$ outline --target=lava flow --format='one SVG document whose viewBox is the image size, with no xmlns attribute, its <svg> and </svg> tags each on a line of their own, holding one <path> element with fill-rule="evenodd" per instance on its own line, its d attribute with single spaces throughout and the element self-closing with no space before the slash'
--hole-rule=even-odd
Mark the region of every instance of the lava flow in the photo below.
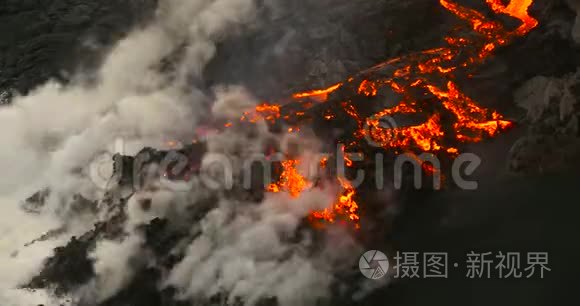
<svg viewBox="0 0 580 306">
<path fill-rule="evenodd" d="M 281 113 L 281 105 L 265 103 L 256 107 L 254 111 L 245 113 L 241 120 L 253 122 L 262 119 L 272 122 L 279 120 L 300 117 L 316 103 L 326 103 L 331 95 L 340 89 L 356 88 L 354 95 L 371 99 L 379 96 L 383 90 L 390 90 L 401 97 L 395 106 L 381 110 L 371 117 L 363 116 L 350 99 L 341 103 L 344 112 L 358 123 L 358 128 L 353 134 L 353 138 L 370 140 L 381 147 L 395 152 L 414 151 L 455 155 L 459 153 L 456 143 L 467 142 L 479 142 L 486 138 L 495 136 L 513 124 L 498 113 L 480 106 L 460 90 L 456 81 L 459 70 L 465 72 L 488 59 L 497 48 L 507 44 L 515 38 L 527 34 L 538 25 L 538 21 L 527 13 L 534 0 L 512 0 L 505 6 L 502 0 L 484 0 L 494 13 L 507 15 L 519 20 L 522 24 L 514 30 L 506 30 L 501 23 L 488 19 L 480 12 L 448 0 L 440 0 L 440 5 L 468 25 L 455 28 L 453 34 L 444 38 L 445 46 L 392 59 L 365 70 L 347 80 L 324 89 L 313 90 L 294 94 L 291 99 L 301 107 L 289 114 Z M 355 200 L 356 190 L 343 178 L 338 178 L 343 190 L 336 203 L 326 210 L 311 213 L 311 219 L 333 222 L 341 216 L 358 224 L 358 205 Z M 267 189 L 272 192 L 286 191 L 296 198 L 310 183 L 298 171 L 296 167 L 299 161 L 288 161 L 283 164 L 282 178 Z M 401 127 L 383 127 L 384 118 L 397 114 L 410 114 L 415 113 L 428 114 L 426 121 L 417 125 Z M 443 112 L 451 116 L 451 130 L 442 124 Z M 337 116 L 333 113 L 324 113 L 324 118 L 331 121 Z M 422 99 L 416 99 L 417 92 L 422 92 Z M 449 139 L 454 139 L 455 143 L 449 143 Z M 387 73 L 388 68 L 394 70 Z"/>
<path fill-rule="evenodd" d="M 283 170 L 280 176 L 280 180 L 276 183 L 270 184 L 267 191 L 274 192 L 279 192 L 283 190 L 288 192 L 292 197 L 298 197 L 305 189 L 309 188 L 310 182 L 298 171 L 297 167 L 301 162 L 298 160 L 287 160 L 281 162 Z"/>
</svg>

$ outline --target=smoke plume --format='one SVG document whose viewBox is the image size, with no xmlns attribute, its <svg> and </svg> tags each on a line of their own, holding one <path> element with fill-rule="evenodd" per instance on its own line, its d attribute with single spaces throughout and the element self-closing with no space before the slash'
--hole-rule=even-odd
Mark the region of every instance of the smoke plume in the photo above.
<svg viewBox="0 0 580 306">
<path fill-rule="evenodd" d="M 72 236 L 81 234 L 106 215 L 101 212 L 78 215 L 71 204 L 76 194 L 94 202 L 102 199 L 106 190 L 96 184 L 90 172 L 91 163 L 120 139 L 136 148 L 164 145 L 160 139 L 192 137 L 198 122 L 207 116 L 205 109 L 212 105 L 214 118 L 233 118 L 256 103 L 249 92 L 230 83 L 213 90 L 200 86 L 204 69 L 214 56 L 219 42 L 252 26 L 256 11 L 255 0 L 161 0 L 155 18 L 145 27 L 136 29 L 114 47 L 94 76 L 82 75 L 66 86 L 53 81 L 40 86 L 26 96 L 16 96 L 10 105 L 0 108 L 0 144 L 7 149 L 0 152 L 0 195 L 1 211 L 0 264 L 2 268 L 0 299 L 3 305 L 62 304 L 63 300 L 52 298 L 50 292 L 31 292 L 17 289 L 39 271 L 45 258 L 50 256 L 54 247 L 65 244 Z M 223 186 L 211 190 L 199 184 L 200 178 L 194 178 L 177 192 L 156 179 L 132 195 L 123 209 L 128 217 L 122 237 L 99 240 L 90 255 L 94 262 L 95 279 L 65 301 L 88 300 L 96 304 L 113 296 L 129 283 L 139 265 L 151 264 L 152 257 L 143 252 L 144 236 L 138 228 L 156 218 L 166 218 L 177 226 L 190 226 L 191 235 L 174 251 L 186 254 L 159 286 L 176 288 L 180 299 L 201 300 L 220 295 L 232 304 L 240 300 L 249 306 L 263 299 L 274 298 L 282 305 L 312 304 L 329 295 L 334 271 L 342 256 L 352 253 L 357 247 L 348 234 L 331 230 L 326 243 L 333 244 L 334 253 L 329 253 L 324 245 L 312 248 L 314 237 L 307 231 L 301 230 L 301 222 L 311 209 L 319 209 L 332 201 L 332 190 L 312 190 L 295 199 L 283 194 L 268 195 L 258 204 L 229 197 Z M 252 126 L 253 131 L 230 130 L 218 135 L 208 136 L 208 152 L 203 161 L 208 164 L 216 153 L 234 160 L 233 174 L 236 181 L 242 174 L 241 161 L 263 151 L 265 145 L 273 139 L 264 124 Z M 41 189 L 51 190 L 45 204 L 36 215 L 21 211 L 22 199 Z M 210 194 L 217 195 L 206 215 L 194 224 L 187 224 L 187 209 L 197 205 Z M 43 234 L 59 228 L 64 230 L 58 237 L 23 246 Z M 220 174 L 207 170 L 207 175 L 220 178 Z M 172 62 L 167 68 L 161 63 Z"/>
</svg>

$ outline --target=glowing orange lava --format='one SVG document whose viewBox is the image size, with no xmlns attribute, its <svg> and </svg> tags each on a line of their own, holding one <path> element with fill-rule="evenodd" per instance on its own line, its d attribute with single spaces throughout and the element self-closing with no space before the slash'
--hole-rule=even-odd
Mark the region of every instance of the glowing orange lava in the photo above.
<svg viewBox="0 0 580 306">
<path fill-rule="evenodd" d="M 302 98 L 313 97 L 322 102 L 325 102 L 327 99 L 329 94 L 335 91 L 340 88 L 343 84 L 342 83 L 338 83 L 325 89 L 306 91 L 308 92 L 297 93 L 293 95 L 293 98 L 298 99 Z"/>
<path fill-rule="evenodd" d="M 269 104 L 265 103 L 255 107 L 255 110 L 251 112 L 249 111 L 244 113 L 240 120 L 242 121 L 246 121 L 254 123 L 260 120 L 264 120 L 268 121 L 273 122 L 280 118 L 280 106 L 275 104 Z M 226 123 L 229 125 L 230 123 Z"/>
<path fill-rule="evenodd" d="M 355 228 L 359 227 L 358 222 L 360 218 L 358 214 L 359 207 L 355 199 L 356 190 L 347 179 L 338 177 L 342 190 L 336 202 L 330 207 L 320 211 L 313 211 L 310 215 L 310 219 L 318 220 L 322 220 L 329 223 L 333 223 L 340 218 L 355 223 Z M 291 196 L 295 198 L 299 197 L 303 191 L 312 186 L 311 182 L 299 172 L 298 167 L 301 161 L 297 160 L 288 160 L 281 163 L 283 169 L 278 182 L 269 185 L 267 191 L 274 193 L 287 192 Z M 323 158 L 320 162 L 320 167 L 327 167 L 328 158 Z"/>
<path fill-rule="evenodd" d="M 337 201 L 332 206 L 321 211 L 313 211 L 309 217 L 315 221 L 324 221 L 329 223 L 333 223 L 342 218 L 355 224 L 355 228 L 359 228 L 359 223 L 360 218 L 358 214 L 359 207 L 354 198 L 356 194 L 356 190 L 350 183 L 348 180 L 339 177 L 338 179 L 343 190 Z"/>
<path fill-rule="evenodd" d="M 280 180 L 276 183 L 270 184 L 267 191 L 273 192 L 287 191 L 292 197 L 297 197 L 305 190 L 310 187 L 311 183 L 299 172 L 297 167 L 301 162 L 298 160 L 287 160 L 281 162 L 283 170 L 280 176 Z"/>
<path fill-rule="evenodd" d="M 514 30 L 507 30 L 501 23 L 489 19 L 482 13 L 449 0 L 438 0 L 441 6 L 466 23 L 467 31 L 457 28 L 453 33 L 465 33 L 465 35 L 456 34 L 444 38 L 446 45 L 386 61 L 363 71 L 356 76 L 324 89 L 306 91 L 292 95 L 292 101 L 308 102 L 300 104 L 302 108 L 289 115 L 281 115 L 281 105 L 265 103 L 256 107 L 255 111 L 243 114 L 242 121 L 254 122 L 261 119 L 272 122 L 281 118 L 285 119 L 303 116 L 305 110 L 312 106 L 311 102 L 320 103 L 327 102 L 331 94 L 342 88 L 355 90 L 355 95 L 371 98 L 379 96 L 384 88 L 400 95 L 402 99 L 391 107 L 381 110 L 371 117 L 363 116 L 351 101 L 342 101 L 343 111 L 358 123 L 358 130 L 352 135 L 359 139 L 366 138 L 385 149 L 397 151 L 417 151 L 455 155 L 459 154 L 459 149 L 452 144 L 446 143 L 449 138 L 461 142 L 477 142 L 495 136 L 513 124 L 495 111 L 486 109 L 462 92 L 457 84 L 455 72 L 464 71 L 484 62 L 498 48 L 507 44 L 516 37 L 525 35 L 538 25 L 538 21 L 529 15 L 528 10 L 534 0 L 511 0 L 506 6 L 503 0 L 484 0 L 494 13 L 507 15 L 519 20 L 521 25 Z M 330 208 L 310 214 L 312 219 L 334 222 L 339 215 L 347 215 L 349 220 L 359 222 L 358 205 L 355 200 L 356 191 L 346 179 L 338 178 L 343 191 L 335 204 Z M 284 169 L 280 182 L 271 185 L 268 189 L 273 192 L 285 191 L 296 198 L 310 183 L 295 169 L 300 161 L 292 160 L 282 164 Z M 411 126 L 384 126 L 383 119 L 396 114 L 427 114 L 425 122 Z M 452 129 L 444 127 L 441 121 L 443 112 L 450 115 Z M 425 107 L 424 98 L 432 98 L 438 103 L 432 107 Z M 413 97 L 411 89 L 424 92 L 421 101 Z M 329 121 L 337 117 L 335 113 L 324 113 L 324 118 Z M 394 68 L 393 72 L 385 76 L 388 67 Z M 478 35 L 470 35 L 466 32 L 473 32 Z M 347 158 L 346 163 L 353 165 Z"/>
</svg>

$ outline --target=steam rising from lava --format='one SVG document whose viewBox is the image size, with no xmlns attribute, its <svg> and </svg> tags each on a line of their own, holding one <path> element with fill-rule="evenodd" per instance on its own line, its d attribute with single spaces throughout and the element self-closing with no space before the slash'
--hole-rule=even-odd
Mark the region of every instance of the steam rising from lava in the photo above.
<svg viewBox="0 0 580 306">
<path fill-rule="evenodd" d="M 249 94 L 240 88 L 231 87 L 218 91 L 213 99 L 191 86 L 191 81 L 201 78 L 201 71 L 214 55 L 217 42 L 252 20 L 256 4 L 251 0 L 162 0 L 156 19 L 151 25 L 130 35 L 115 47 L 99 72 L 97 85 L 76 84 L 66 87 L 52 83 L 44 85 L 29 96 L 16 98 L 12 106 L 0 110 L 0 122 L 6 125 L 0 141 L 13 152 L 2 152 L 0 167 L 15 170 L 4 175 L 24 187 L 26 194 L 42 185 L 52 190 L 44 213 L 62 218 L 67 234 L 58 241 L 44 242 L 41 254 L 49 255 L 52 248 L 71 236 L 89 229 L 85 225 L 68 222 L 73 195 L 79 193 L 90 199 L 99 200 L 104 196 L 90 181 L 86 165 L 120 135 L 146 145 L 152 135 L 192 136 L 201 105 L 214 102 L 214 116 L 228 119 L 225 131 L 208 138 L 209 153 L 224 153 L 240 160 L 263 151 L 268 141 L 276 140 L 265 123 L 300 121 L 314 105 L 331 104 L 336 96 L 363 98 L 373 101 L 389 89 L 400 96 L 395 106 L 383 109 L 371 116 L 362 113 L 353 99 L 337 102 L 359 127 L 352 133 L 353 142 L 344 143 L 349 150 L 362 146 L 366 137 L 385 149 L 397 152 L 412 151 L 454 155 L 460 153 L 457 143 L 478 141 L 495 136 L 513 124 L 496 112 L 483 108 L 461 91 L 457 79 L 490 57 L 494 50 L 531 31 L 538 23 L 526 13 L 533 0 L 513 0 L 506 6 L 499 0 L 485 0 L 493 12 L 517 18 L 522 24 L 513 31 L 475 11 L 447 0 L 440 0 L 440 5 L 467 24 L 445 38 L 445 46 L 385 61 L 329 88 L 296 93 L 288 99 L 300 108 L 288 111 L 284 103 L 255 103 Z M 163 285 L 177 288 L 182 298 L 197 301 L 226 293 L 228 302 L 252 305 L 265 298 L 276 298 L 281 305 L 312 304 L 329 296 L 336 271 L 343 269 L 348 256 L 359 252 L 350 228 L 328 226 L 322 246 L 315 245 L 313 237 L 303 230 L 303 220 L 325 223 L 345 220 L 358 228 L 361 221 L 356 191 L 349 181 L 340 177 L 334 183 L 338 191 L 323 187 L 307 188 L 315 184 L 302 174 L 300 166 L 305 163 L 305 149 L 283 161 L 281 178 L 268 186 L 264 201 L 258 204 L 229 197 L 225 189 L 218 190 L 206 214 L 190 225 L 187 212 L 199 208 L 212 192 L 191 181 L 187 192 L 179 194 L 162 189 L 156 180 L 131 196 L 123 209 L 128 215 L 124 239 L 99 241 L 94 252 L 96 279 L 79 292 L 99 302 L 112 297 L 130 281 L 134 268 L 128 262 L 142 255 L 141 264 L 152 258 L 143 253 L 142 234 L 135 229 L 156 217 L 166 218 L 175 224 L 189 227 L 190 235 L 173 251 L 184 253 L 184 258 L 165 275 Z M 19 262 L 18 255 L 9 257 L 23 242 L 13 237 L 3 237 L 1 241 L 8 244 L 8 254 L 2 249 L 1 268 L 16 265 L 24 271 L 34 271 L 40 264 L 41 257 Z M 380 122 L 386 115 L 424 113 L 428 115 L 425 122 L 412 126 L 385 128 Z M 176 68 L 168 73 L 159 68 L 159 63 L 172 56 L 177 58 Z M 25 280 L 11 278 L 0 283 L 5 288 L 14 288 Z M 30 157 L 33 170 L 18 168 L 29 164 L 17 162 L 20 156 Z M 146 199 L 152 208 L 145 214 L 137 209 Z M 15 207 L 13 196 L 2 198 L 3 206 Z M 451 114 L 451 129 L 442 123 L 442 114 Z M 107 217 L 106 209 L 91 218 L 95 222 Z M 45 231 L 55 224 L 48 221 L 34 231 Z M 337 113 L 318 114 L 331 122 Z M 14 291 L 0 291 L 0 298 L 12 296 Z M 252 129 L 235 129 L 236 125 L 249 123 Z M 21 305 L 29 305 L 32 301 L 19 297 Z M 3 183 L 1 191 L 9 190 L 14 186 Z M 30 177 L 16 176 L 22 172 L 35 174 Z M 203 157 L 207 163 L 212 155 Z"/>
<path fill-rule="evenodd" d="M 53 248 L 90 229 L 96 221 L 94 215 L 88 221 L 70 210 L 76 193 L 94 201 L 103 197 L 102 192 L 91 179 L 88 167 L 92 159 L 108 149 L 119 138 L 137 143 L 141 147 L 149 145 L 160 146 L 159 139 L 168 135 L 176 137 L 191 134 L 199 117 L 196 111 L 209 100 L 199 89 L 191 86 L 191 80 L 201 77 L 200 72 L 214 55 L 216 43 L 252 20 L 255 7 L 254 0 L 162 0 L 156 18 L 149 26 L 135 31 L 115 46 L 98 71 L 95 84 L 87 84 L 80 79 L 67 86 L 51 82 L 37 88 L 29 96 L 15 97 L 11 105 L 0 108 L 0 120 L 2 127 L 0 142 L 5 149 L 0 152 L 0 167 L 3 172 L 0 182 L 2 213 L 0 247 L 0 271 L 15 271 L 0 277 L 0 299 L 3 304 L 29 305 L 48 304 L 48 300 L 35 297 L 42 292 L 16 291 L 16 287 L 22 285 L 38 271 L 44 258 L 51 255 Z M 20 212 L 19 201 L 44 188 L 50 189 L 51 193 L 41 211 L 42 217 L 31 216 Z M 22 248 L 25 244 L 46 232 L 60 227 L 66 230 L 59 239 L 38 242 L 27 248 Z M 170 73 L 159 68 L 161 61 L 177 53 L 181 54 L 176 59 L 176 69 Z M 109 254 L 110 258 L 98 258 L 103 267 L 108 260 L 115 261 L 115 254 Z M 64 300 L 54 303 L 59 306 Z M 136 152 L 124 151 L 129 155 Z"/>
</svg>

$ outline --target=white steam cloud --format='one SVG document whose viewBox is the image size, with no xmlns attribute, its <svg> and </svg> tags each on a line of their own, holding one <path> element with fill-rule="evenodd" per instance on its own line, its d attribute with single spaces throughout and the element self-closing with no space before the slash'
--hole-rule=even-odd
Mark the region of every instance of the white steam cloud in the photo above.
<svg viewBox="0 0 580 306">
<path fill-rule="evenodd" d="M 252 23 L 256 9 L 254 0 L 161 0 L 155 19 L 147 27 L 135 31 L 117 44 L 97 73 L 97 83 L 74 82 L 66 87 L 51 81 L 25 96 L 16 97 L 10 106 L 0 107 L 0 168 L 4 172 L 0 179 L 0 266 L 0 304 L 12 306 L 62 303 L 43 291 L 31 292 L 16 289 L 39 271 L 43 260 L 52 254 L 52 249 L 90 228 L 95 220 L 72 221 L 66 205 L 75 193 L 96 201 L 104 195 L 91 180 L 87 169 L 91 161 L 119 138 L 149 145 L 152 138 L 190 136 L 199 118 L 207 115 L 197 113 L 201 106 L 212 101 L 199 89 L 191 86 L 191 81 L 202 77 L 203 69 L 215 55 L 217 43 Z M 282 194 L 270 195 L 259 205 L 222 197 L 200 223 L 191 225 L 192 238 L 189 245 L 180 245 L 186 256 L 169 274 L 162 286 L 175 286 L 181 298 L 195 300 L 225 293 L 230 304 L 240 299 L 249 306 L 265 298 L 276 298 L 281 305 L 308 305 L 328 296 L 334 270 L 343 256 L 359 251 L 347 233 L 336 233 L 335 238 L 329 237 L 333 252 L 322 246 L 311 252 L 313 238 L 300 231 L 300 223 L 311 209 L 318 209 L 332 202 L 333 192 L 307 191 L 300 199 L 292 199 Z M 175 194 L 161 187 L 140 191 L 131 197 L 125 209 L 127 214 L 126 237 L 113 241 L 99 241 L 91 254 L 97 278 L 84 289 L 85 298 L 89 290 L 99 303 L 120 291 L 132 278 L 133 268 L 129 263 L 133 257 L 140 255 L 143 238 L 136 228 L 156 217 L 165 217 L 178 222 L 188 206 L 196 206 L 196 199 L 211 192 L 196 184 L 194 179 L 188 192 Z M 258 124 L 249 138 L 246 131 L 232 130 L 208 139 L 209 152 L 225 154 L 239 160 L 263 151 L 265 143 L 272 138 L 266 127 Z M 250 94 L 240 87 L 224 87 L 216 90 L 213 110 L 216 117 L 235 118 L 254 103 Z M 46 187 L 52 191 L 41 214 L 32 216 L 19 210 L 20 201 L 36 191 Z M 65 226 L 68 231 L 56 239 L 40 242 L 25 248 L 24 244 L 53 229 Z M 175 57 L 177 62 L 173 71 L 161 71 L 159 64 L 166 57 Z M 143 212 L 140 202 L 149 199 L 151 208 Z M 243 170 L 236 164 L 234 176 L 238 178 Z"/>
</svg>

